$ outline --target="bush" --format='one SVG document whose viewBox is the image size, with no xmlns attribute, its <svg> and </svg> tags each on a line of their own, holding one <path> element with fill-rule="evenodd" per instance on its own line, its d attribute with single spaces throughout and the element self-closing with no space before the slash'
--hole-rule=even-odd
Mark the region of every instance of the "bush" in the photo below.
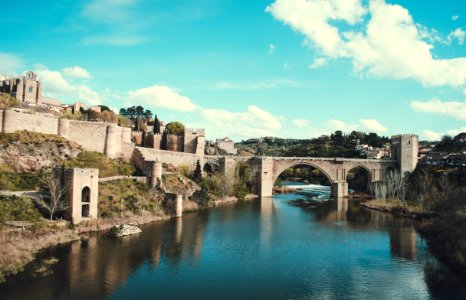
<svg viewBox="0 0 466 300">
<path fill-rule="evenodd" d="M 19 106 L 20 104 L 19 100 L 18 100 L 14 98 L 8 94 L 0 93 L 0 109 L 4 109 L 16 106 Z"/>
<path fill-rule="evenodd" d="M 145 211 L 152 212 L 156 212 L 161 211 L 160 203 L 161 197 L 159 193 L 153 189 L 148 189 L 146 185 L 135 180 L 131 179 L 122 179 L 114 181 L 99 184 L 99 213 L 102 218 L 113 218 L 121 215 L 136 214 L 140 214 Z"/>
<path fill-rule="evenodd" d="M 4 224 L 8 221 L 25 221 L 32 222 L 36 223 L 42 220 L 41 214 L 39 212 L 34 206 L 32 199 L 26 196 L 17 197 L 15 196 L 8 197 L 6 196 L 0 196 L 0 225 Z"/>
<path fill-rule="evenodd" d="M 185 126 L 180 122 L 170 122 L 165 127 L 168 133 L 169 134 L 178 135 L 182 135 L 184 134 Z"/>
<path fill-rule="evenodd" d="M 35 190 L 41 187 L 43 177 L 49 173 L 42 171 L 35 173 L 14 173 L 4 172 L 0 173 L 0 190 L 20 191 L 31 190 Z"/>
<path fill-rule="evenodd" d="M 107 158 L 104 154 L 96 152 L 85 151 L 81 153 L 76 157 L 65 163 L 65 167 L 76 168 L 94 168 L 99 169 L 99 177 L 108 177 L 120 175 L 128 176 L 134 174 L 135 170 L 134 166 L 125 162 L 119 160 Z"/>
</svg>

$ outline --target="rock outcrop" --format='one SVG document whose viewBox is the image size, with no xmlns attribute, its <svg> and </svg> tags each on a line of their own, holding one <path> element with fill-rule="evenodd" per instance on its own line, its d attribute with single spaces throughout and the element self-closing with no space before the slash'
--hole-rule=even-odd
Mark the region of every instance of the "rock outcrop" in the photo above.
<svg viewBox="0 0 466 300">
<path fill-rule="evenodd" d="M 121 224 L 123 225 L 112 227 L 109 231 L 108 229 L 107 235 L 113 237 L 122 237 L 140 233 L 143 231 L 138 227 L 133 225 L 125 224 Z"/>
<path fill-rule="evenodd" d="M 41 136 L 40 140 L 32 134 L 28 137 L 28 133 L 20 133 L 24 135 L 17 139 L 17 135 L 12 135 L 14 138 L 6 140 L 5 143 L 0 143 L 0 165 L 7 165 L 14 173 L 34 172 L 59 164 L 62 162 L 75 157 L 83 151 L 81 147 L 74 143 L 55 136 Z"/>
</svg>

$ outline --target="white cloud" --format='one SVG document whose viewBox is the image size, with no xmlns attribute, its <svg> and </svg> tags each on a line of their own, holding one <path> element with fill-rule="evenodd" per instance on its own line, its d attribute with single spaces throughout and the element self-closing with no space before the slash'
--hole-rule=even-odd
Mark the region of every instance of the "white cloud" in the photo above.
<svg viewBox="0 0 466 300">
<path fill-rule="evenodd" d="M 423 130 L 421 133 L 421 138 L 422 140 L 437 141 L 441 139 L 442 135 L 443 134 L 434 131 L 428 130 Z"/>
<path fill-rule="evenodd" d="M 310 84 L 315 84 L 312 82 L 305 82 L 297 81 L 286 79 L 270 79 L 272 80 L 254 81 L 223 81 L 212 83 L 208 83 L 207 85 L 210 89 L 219 90 L 253 90 L 272 89 L 280 87 L 301 87 L 306 86 Z"/>
<path fill-rule="evenodd" d="M 427 102 L 417 101 L 412 101 L 410 104 L 411 108 L 416 111 L 425 112 L 429 113 L 442 115 L 455 118 L 462 120 L 466 120 L 466 101 L 442 101 L 438 99 L 433 99 Z"/>
<path fill-rule="evenodd" d="M 66 93 L 70 92 L 72 89 L 70 85 L 66 79 L 64 79 L 60 71 L 56 71 L 50 70 L 47 67 L 39 65 L 35 71 L 38 75 L 39 80 L 41 80 L 43 88 L 44 93 L 51 93 L 55 94 Z"/>
<path fill-rule="evenodd" d="M 441 140 L 442 136 L 446 135 L 454 137 L 455 136 L 461 133 L 466 132 L 466 127 L 462 127 L 455 129 L 447 130 L 444 132 L 438 132 L 430 130 L 423 130 L 421 133 L 421 139 L 423 139 L 431 141 L 436 141 Z"/>
<path fill-rule="evenodd" d="M 273 54 L 274 53 L 276 49 L 276 45 L 272 44 L 269 44 L 268 46 L 269 54 Z"/>
<path fill-rule="evenodd" d="M 309 126 L 310 124 L 310 122 L 308 120 L 304 119 L 293 119 L 292 121 L 295 126 L 299 128 L 303 128 Z"/>
<path fill-rule="evenodd" d="M 450 43 L 454 40 L 456 39 L 457 40 L 459 45 L 463 45 L 464 43 L 465 37 L 465 33 L 461 28 L 457 28 L 457 29 L 451 32 L 448 36 L 448 40 Z"/>
<path fill-rule="evenodd" d="M 287 70 L 293 69 L 292 68 L 292 67 L 289 63 L 285 62 L 283 64 L 283 68 Z"/>
<path fill-rule="evenodd" d="M 179 111 L 193 111 L 195 108 L 195 106 L 188 97 L 183 96 L 178 93 L 170 88 L 166 86 L 155 85 L 152 86 L 128 92 L 127 105 L 143 105 L 149 107 L 156 107 Z"/>
<path fill-rule="evenodd" d="M 326 65 L 327 64 L 327 60 L 324 58 L 316 58 L 313 63 L 309 65 L 309 68 L 314 69 L 316 69 Z"/>
<path fill-rule="evenodd" d="M 347 122 L 335 119 L 330 119 L 324 124 L 328 130 L 333 131 L 340 130 L 346 133 L 348 133 L 354 130 L 364 131 L 367 132 L 384 133 L 389 130 L 384 126 L 376 119 L 363 119 L 365 118 L 359 120 L 358 124 L 347 123 Z M 323 130 L 318 130 L 321 131 Z"/>
<path fill-rule="evenodd" d="M 457 21 L 459 18 L 459 16 L 457 15 L 453 15 L 452 18 L 453 21 Z"/>
<path fill-rule="evenodd" d="M 353 124 L 347 123 L 343 121 L 334 119 L 329 119 L 325 124 L 325 126 L 329 129 L 333 131 L 340 130 L 344 132 L 350 132 L 357 129 L 358 127 L 358 125 L 357 124 Z"/>
<path fill-rule="evenodd" d="M 343 20 L 350 24 L 354 24 L 360 21 L 366 11 L 361 4 L 360 0 L 349 0 L 345 1 L 333 0 L 277 0 L 266 8 L 266 11 L 270 13 L 276 18 L 291 26 L 295 30 L 304 34 L 307 38 L 306 43 L 309 45 L 314 44 L 326 55 L 333 57 L 343 56 L 344 52 L 343 46 L 344 42 L 341 38 L 337 28 L 328 23 L 329 20 Z"/>
<path fill-rule="evenodd" d="M 282 128 L 280 118 L 275 116 L 268 112 L 254 105 L 249 105 L 246 112 L 231 112 L 226 110 L 220 109 L 206 108 L 201 110 L 201 115 L 206 123 L 207 130 L 210 128 L 218 136 L 228 136 L 234 138 L 245 138 L 267 136 L 275 136 L 280 135 L 276 132 Z"/>
<path fill-rule="evenodd" d="M 383 133 L 388 131 L 388 129 L 381 124 L 378 120 L 374 119 L 360 119 L 360 121 L 359 121 L 362 127 L 362 129 L 377 133 Z"/>
<path fill-rule="evenodd" d="M 94 45 L 103 45 L 120 46 L 124 47 L 125 46 L 131 46 L 141 44 L 147 41 L 147 39 L 135 34 L 130 36 L 118 35 L 104 35 L 87 37 L 82 40 L 82 43 L 87 46 Z"/>
<path fill-rule="evenodd" d="M 64 75 L 70 77 L 74 78 L 91 79 L 92 77 L 90 73 L 85 69 L 81 67 L 77 66 L 72 66 L 74 67 L 67 67 L 62 70 Z"/>
<path fill-rule="evenodd" d="M 305 44 L 314 45 L 325 57 L 342 58 L 348 58 L 352 60 L 354 72 L 381 78 L 402 79 L 413 79 L 426 86 L 464 86 L 466 82 L 466 57 L 447 59 L 435 59 L 431 52 L 433 45 L 425 41 L 426 36 L 419 31 L 408 10 L 399 5 L 388 4 L 383 0 L 371 0 L 368 9 L 370 16 L 368 23 L 361 23 L 362 18 L 367 11 L 358 0 L 347 1 L 327 0 L 277 0 L 265 10 L 271 13 L 274 17 L 305 36 Z M 336 24 L 329 21 L 345 21 L 350 25 L 359 24 L 341 34 Z"/>
<path fill-rule="evenodd" d="M 98 105 L 103 103 L 102 99 L 100 95 L 95 91 L 89 87 L 85 85 L 80 85 L 75 88 L 79 98 L 86 101 L 89 104 L 94 105 Z"/>
<path fill-rule="evenodd" d="M 82 15 L 96 22 L 111 23 L 123 20 L 127 17 L 128 9 L 132 6 L 138 1 L 134 0 L 93 0 L 84 6 L 83 10 Z"/>
<path fill-rule="evenodd" d="M 23 63 L 21 57 L 15 54 L 0 52 L 0 74 L 2 74 L 8 76 L 13 75 L 19 72 L 19 70 L 23 67 Z"/>
</svg>

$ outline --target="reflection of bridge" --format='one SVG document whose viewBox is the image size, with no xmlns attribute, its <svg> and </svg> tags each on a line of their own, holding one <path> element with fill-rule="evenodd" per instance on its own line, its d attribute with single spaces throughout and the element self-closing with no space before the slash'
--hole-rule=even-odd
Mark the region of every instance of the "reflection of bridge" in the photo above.
<svg viewBox="0 0 466 300">
<path fill-rule="evenodd" d="M 398 170 L 403 174 L 413 171 L 417 165 L 418 139 L 417 135 L 398 135 L 391 138 L 392 147 L 391 160 L 362 159 L 299 157 L 252 157 L 230 156 L 198 156 L 194 154 L 182 153 L 141 148 L 137 148 L 133 157 L 133 162 L 150 176 L 151 163 L 156 160 L 177 166 L 184 165 L 194 168 L 198 160 L 205 171 L 207 165 L 222 172 L 231 184 L 234 180 L 236 171 L 239 164 L 246 164 L 250 167 L 252 178 L 256 185 L 256 193 L 264 197 L 272 196 L 272 191 L 275 181 L 282 172 L 291 167 L 302 165 L 313 167 L 321 171 L 328 179 L 332 187 L 332 196 L 337 197 L 347 196 L 348 192 L 347 175 L 352 169 L 360 167 L 367 171 L 371 183 L 385 180 L 385 173 L 390 169 Z"/>
</svg>

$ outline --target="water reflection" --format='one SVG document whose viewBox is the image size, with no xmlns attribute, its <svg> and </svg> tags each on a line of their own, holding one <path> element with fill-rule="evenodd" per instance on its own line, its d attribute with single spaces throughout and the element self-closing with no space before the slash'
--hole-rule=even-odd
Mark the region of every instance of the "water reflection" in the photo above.
<svg viewBox="0 0 466 300">
<path fill-rule="evenodd" d="M 0 285 L 0 299 L 91 299 L 114 298 L 119 299 L 134 298 L 151 299 L 155 296 L 172 299 L 189 297 L 207 299 L 308 298 L 326 296 L 333 298 L 364 297 L 385 297 L 425 298 L 436 293 L 440 287 L 444 288 L 446 283 L 429 272 L 424 276 L 426 262 L 439 266 L 435 260 L 428 259 L 424 246 L 420 241 L 410 220 L 394 218 L 389 215 L 363 209 L 344 198 L 326 202 L 312 209 L 303 209 L 289 205 L 288 201 L 298 195 L 281 195 L 274 198 L 266 198 L 253 202 L 246 202 L 191 214 L 165 222 L 144 226 L 141 234 L 124 239 L 110 239 L 96 234 L 90 236 L 87 243 L 76 242 L 47 254 L 57 257 L 60 261 L 52 267 L 53 274 L 43 277 L 33 277 L 30 266 L 27 271 L 10 279 L 6 284 Z M 464 295 L 464 285 L 458 284 L 446 294 Z"/>
</svg>

